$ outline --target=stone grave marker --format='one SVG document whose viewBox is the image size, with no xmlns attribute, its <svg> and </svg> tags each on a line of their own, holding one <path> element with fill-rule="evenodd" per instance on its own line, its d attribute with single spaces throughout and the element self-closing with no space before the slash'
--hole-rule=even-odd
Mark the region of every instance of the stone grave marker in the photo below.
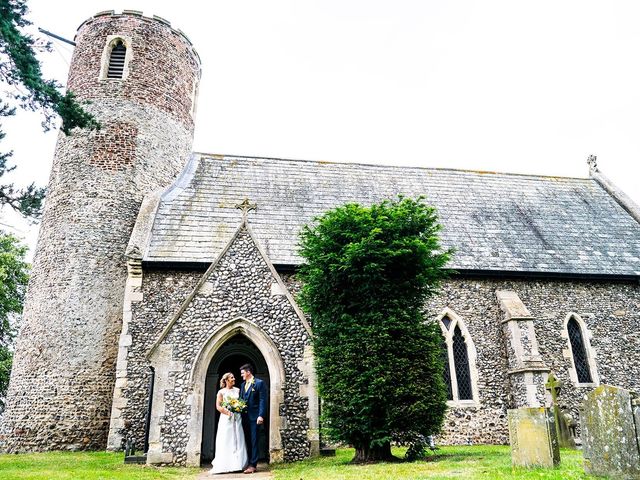
<svg viewBox="0 0 640 480">
<path fill-rule="evenodd" d="M 508 418 L 512 460 L 513 466 L 532 467 L 553 467 L 559 464 L 560 460 L 559 449 L 553 413 L 547 408 L 519 408 L 508 410 Z"/>
<path fill-rule="evenodd" d="M 558 380 L 552 372 L 548 375 L 548 380 L 544 387 L 550 392 L 552 400 L 552 410 L 554 415 L 556 434 L 558 439 L 559 447 L 564 448 L 575 448 L 575 442 L 566 419 L 565 415 L 561 410 L 558 403 L 558 396 L 560 393 L 562 386 L 562 382 Z"/>
<path fill-rule="evenodd" d="M 586 473 L 596 475 L 607 476 L 611 478 L 634 479 L 640 478 L 640 454 L 639 439 L 640 402 L 634 393 L 619 387 L 607 385 L 601 385 L 585 396 L 581 411 L 582 440 L 584 447 L 584 468 Z"/>
</svg>

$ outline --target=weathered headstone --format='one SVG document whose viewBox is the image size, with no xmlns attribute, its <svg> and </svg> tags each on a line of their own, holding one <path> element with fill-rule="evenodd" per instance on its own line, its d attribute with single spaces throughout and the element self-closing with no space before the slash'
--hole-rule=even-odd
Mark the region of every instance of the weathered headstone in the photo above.
<svg viewBox="0 0 640 480">
<path fill-rule="evenodd" d="M 601 385 L 585 396 L 581 412 L 582 437 L 584 448 L 584 464 L 585 472 L 589 474 L 608 476 L 613 478 L 636 479 L 640 478 L 640 461 L 639 434 L 640 406 L 635 394 L 625 389 L 607 385 Z"/>
<path fill-rule="evenodd" d="M 578 424 L 577 418 L 565 407 L 562 407 L 560 413 L 560 433 L 559 442 L 560 448 L 575 448 L 581 444 L 576 432 Z"/>
<path fill-rule="evenodd" d="M 554 417 L 549 408 L 520 408 L 508 410 L 508 418 L 512 460 L 514 466 L 532 467 L 536 466 L 553 467 L 559 464 L 560 457 Z"/>
<path fill-rule="evenodd" d="M 551 372 L 548 377 L 545 387 L 550 393 L 552 400 L 552 407 L 555 423 L 555 427 L 559 445 L 562 448 L 575 448 L 575 442 L 569 428 L 564 415 L 561 411 L 558 402 L 558 396 L 562 388 L 562 382 L 558 380 L 552 372 Z"/>
</svg>

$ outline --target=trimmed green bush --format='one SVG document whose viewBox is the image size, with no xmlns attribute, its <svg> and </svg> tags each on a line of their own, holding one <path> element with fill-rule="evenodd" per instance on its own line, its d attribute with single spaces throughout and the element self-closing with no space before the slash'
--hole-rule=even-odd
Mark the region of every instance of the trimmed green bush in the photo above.
<svg viewBox="0 0 640 480">
<path fill-rule="evenodd" d="M 424 441 L 424 437 L 440 430 L 446 408 L 446 390 L 442 376 L 441 334 L 436 323 L 426 323 L 422 313 L 426 297 L 434 293 L 447 272 L 444 268 L 452 253 L 442 249 L 437 235 L 440 230 L 435 209 L 418 200 L 402 198 L 366 207 L 351 203 L 329 211 L 317 219 L 315 225 L 306 227 L 301 234 L 301 254 L 305 261 L 299 273 L 304 283 L 300 300 L 313 324 L 315 356 L 322 410 L 323 425 L 333 439 L 353 445 L 356 449 L 355 462 L 384 460 L 391 457 L 390 443 L 394 441 L 411 446 Z"/>
</svg>

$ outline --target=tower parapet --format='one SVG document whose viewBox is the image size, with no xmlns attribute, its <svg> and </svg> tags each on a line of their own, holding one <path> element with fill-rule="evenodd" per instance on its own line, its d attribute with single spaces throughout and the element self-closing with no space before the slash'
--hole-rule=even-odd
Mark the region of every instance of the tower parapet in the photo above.
<svg viewBox="0 0 640 480">
<path fill-rule="evenodd" d="M 6 409 L 0 431 L 0 449 L 11 452 L 58 449 L 105 448 L 109 426 L 125 284 L 127 273 L 125 249 L 144 195 L 171 183 L 186 163 L 192 147 L 196 98 L 200 73 L 200 59 L 187 37 L 160 17 L 147 18 L 134 11 L 101 12 L 79 26 L 67 85 L 80 101 L 88 101 L 86 108 L 102 123 L 99 131 L 74 130 L 72 135 L 59 134 L 23 317 L 22 327 L 18 338 Z"/>
</svg>

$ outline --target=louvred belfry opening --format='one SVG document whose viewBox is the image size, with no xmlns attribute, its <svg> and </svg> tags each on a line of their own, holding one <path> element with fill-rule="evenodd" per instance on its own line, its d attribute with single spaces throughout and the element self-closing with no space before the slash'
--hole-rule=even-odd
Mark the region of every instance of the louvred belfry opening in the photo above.
<svg viewBox="0 0 640 480">
<path fill-rule="evenodd" d="M 112 79 L 121 79 L 123 76 L 125 62 L 126 52 L 126 48 L 122 41 L 118 41 L 113 48 L 111 52 L 108 69 L 107 78 Z"/>
</svg>

